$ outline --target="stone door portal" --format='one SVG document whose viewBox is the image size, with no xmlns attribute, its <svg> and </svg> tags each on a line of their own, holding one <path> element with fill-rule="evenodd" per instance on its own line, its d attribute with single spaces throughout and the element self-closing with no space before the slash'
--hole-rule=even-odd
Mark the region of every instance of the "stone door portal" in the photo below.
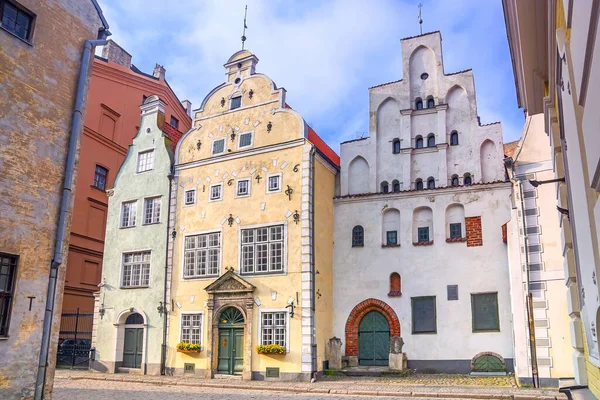
<svg viewBox="0 0 600 400">
<path fill-rule="evenodd" d="M 389 324 L 386 318 L 380 313 L 376 311 L 369 311 L 362 319 L 359 325 L 358 339 L 359 349 L 358 359 L 359 365 L 370 366 L 387 366 L 389 363 L 389 352 L 390 330 Z"/>
</svg>

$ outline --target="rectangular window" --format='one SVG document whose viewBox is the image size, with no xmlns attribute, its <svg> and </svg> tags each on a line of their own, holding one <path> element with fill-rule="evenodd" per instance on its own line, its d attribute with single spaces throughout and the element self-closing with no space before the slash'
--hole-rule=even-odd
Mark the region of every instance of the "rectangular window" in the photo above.
<svg viewBox="0 0 600 400">
<path fill-rule="evenodd" d="M 151 251 L 146 251 L 142 252 L 123 253 L 123 264 L 122 287 L 149 287 L 149 281 Z"/>
<path fill-rule="evenodd" d="M 429 227 L 419 227 L 418 230 L 418 242 L 428 242 L 430 241 L 429 236 Z"/>
<path fill-rule="evenodd" d="M 10 2 L 5 0 L 6 1 L 0 1 L 1 25 L 3 28 L 24 40 L 29 41 L 31 38 L 31 34 L 33 26 L 34 16 L 30 13 Z"/>
<path fill-rule="evenodd" d="M 221 232 L 208 233 L 190 236 L 185 237 L 184 264 L 184 278 L 189 278 L 217 276 L 219 272 L 221 245 Z"/>
<path fill-rule="evenodd" d="M 241 179 L 237 181 L 236 197 L 245 197 L 249 195 L 250 193 L 250 179 Z"/>
<path fill-rule="evenodd" d="M 178 129 L 179 124 L 179 120 L 173 116 L 171 116 L 170 119 L 170 124 L 173 128 Z"/>
<path fill-rule="evenodd" d="M 108 170 L 100 165 L 96 165 L 95 170 L 94 181 L 93 186 L 99 189 L 104 190 L 105 190 Z"/>
<path fill-rule="evenodd" d="M 451 223 L 449 227 L 450 229 L 450 238 L 462 238 L 462 224 L 460 223 Z"/>
<path fill-rule="evenodd" d="M 18 256 L 0 253 L 0 337 L 8 337 L 9 324 L 14 292 L 14 283 L 16 275 Z"/>
<path fill-rule="evenodd" d="M 133 201 L 127 202 L 122 203 L 121 220 L 121 228 L 131 227 L 135 226 L 136 222 L 137 205 L 137 201 Z"/>
<path fill-rule="evenodd" d="M 411 298 L 412 310 L 412 334 L 427 333 L 436 333 L 436 300 L 435 296 L 429 296 L 425 297 L 417 297 Z"/>
<path fill-rule="evenodd" d="M 397 245 L 397 231 L 387 231 L 386 234 L 386 244 L 389 245 Z"/>
<path fill-rule="evenodd" d="M 486 331 L 500 331 L 499 321 L 498 304 L 497 293 L 487 293 L 471 294 L 472 316 L 472 328 L 473 332 Z"/>
<path fill-rule="evenodd" d="M 195 204 L 196 200 L 196 190 L 194 189 L 190 189 L 192 190 L 186 190 L 184 194 L 184 200 L 185 205 L 191 205 Z"/>
<path fill-rule="evenodd" d="M 268 180 L 267 191 L 270 192 L 277 192 L 281 191 L 281 174 L 276 174 L 274 175 L 270 175 L 268 176 Z"/>
<path fill-rule="evenodd" d="M 241 230 L 241 270 L 242 274 L 278 272 L 283 271 L 284 265 L 284 225 L 278 225 L 274 226 Z"/>
<path fill-rule="evenodd" d="M 248 147 L 252 145 L 252 134 L 250 131 L 249 133 L 245 133 L 240 135 L 239 138 L 239 142 L 238 147 L 241 148 Z"/>
<path fill-rule="evenodd" d="M 265 345 L 272 344 L 276 344 L 287 348 L 286 338 L 287 334 L 286 330 L 287 328 L 287 312 L 283 311 L 279 312 L 261 312 L 261 344 Z"/>
<path fill-rule="evenodd" d="M 232 97 L 230 101 L 230 110 L 236 109 L 241 107 L 241 103 L 242 97 L 240 96 L 236 96 L 238 97 Z"/>
<path fill-rule="evenodd" d="M 151 198 L 145 199 L 144 212 L 144 224 L 149 224 L 160 223 L 161 200 L 160 196 L 159 197 Z"/>
<path fill-rule="evenodd" d="M 148 171 L 153 169 L 154 161 L 154 150 L 148 150 L 150 151 L 140 152 L 138 155 L 137 173 Z"/>
<path fill-rule="evenodd" d="M 181 332 L 180 341 L 193 344 L 201 344 L 201 338 L 202 316 L 201 312 L 196 314 L 181 314 Z"/>
<path fill-rule="evenodd" d="M 222 185 L 221 183 L 219 184 L 212 185 L 210 186 L 209 195 L 209 200 L 211 201 L 215 201 L 222 200 Z"/>
<path fill-rule="evenodd" d="M 225 138 L 221 138 L 213 141 L 212 154 L 216 155 L 224 153 L 225 149 Z"/>
</svg>

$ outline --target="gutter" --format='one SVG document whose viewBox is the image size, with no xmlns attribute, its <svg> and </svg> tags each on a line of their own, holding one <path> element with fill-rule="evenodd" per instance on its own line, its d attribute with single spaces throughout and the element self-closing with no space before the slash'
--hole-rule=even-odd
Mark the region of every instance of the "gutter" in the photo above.
<svg viewBox="0 0 600 400">
<path fill-rule="evenodd" d="M 161 353 L 161 375 L 166 375 L 166 363 L 167 341 L 167 324 L 168 320 L 167 309 L 167 288 L 168 270 L 169 248 L 168 250 L 169 243 L 170 213 L 171 207 L 172 185 L 172 181 L 174 177 L 174 164 L 171 164 L 170 171 L 168 176 L 169 184 L 168 206 L 167 208 L 168 212 L 167 219 L 165 258 L 164 292 L 163 293 L 163 339 Z"/>
<path fill-rule="evenodd" d="M 35 400 L 43 400 L 47 370 L 54 310 L 55 306 L 56 288 L 59 268 L 63 262 L 63 250 L 65 238 L 67 234 L 67 223 L 72 196 L 73 177 L 75 170 L 75 164 L 77 153 L 77 145 L 82 129 L 83 108 L 87 97 L 86 87 L 91 57 L 96 46 L 104 46 L 107 42 L 106 37 L 110 35 L 109 31 L 105 29 L 99 31 L 98 40 L 85 40 L 79 72 L 75 102 L 71 125 L 68 150 L 59 215 L 59 219 L 54 248 L 54 254 L 50 266 L 50 272 L 43 325 L 42 337 L 35 389 Z"/>
<path fill-rule="evenodd" d="M 311 353 L 312 361 L 311 359 L 312 370 L 311 372 L 312 378 L 316 380 L 316 376 L 318 369 L 317 364 L 317 354 L 314 354 L 317 350 L 315 334 L 316 336 L 316 318 L 315 314 L 316 304 L 316 281 L 315 283 L 316 276 L 315 253 L 315 228 L 314 205 L 315 193 L 314 170 L 316 147 L 313 143 L 310 153 L 310 168 L 311 198 L 310 213 L 311 235 L 311 304 L 313 327 L 313 331 L 311 334 Z"/>
</svg>

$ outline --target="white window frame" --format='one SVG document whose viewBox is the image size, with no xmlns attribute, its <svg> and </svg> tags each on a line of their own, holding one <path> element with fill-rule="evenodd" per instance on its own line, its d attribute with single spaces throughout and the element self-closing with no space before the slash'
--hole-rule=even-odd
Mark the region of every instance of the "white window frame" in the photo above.
<svg viewBox="0 0 600 400">
<path fill-rule="evenodd" d="M 152 249 L 141 249 L 137 250 L 132 250 L 124 251 L 120 253 L 120 267 L 119 284 L 119 288 L 124 289 L 142 289 L 151 287 L 151 283 L 152 263 L 153 253 Z M 148 285 L 130 286 L 124 286 L 123 283 L 125 269 L 124 256 L 127 254 L 144 253 L 149 251 L 150 255 L 150 260 L 148 270 Z"/>
<path fill-rule="evenodd" d="M 201 320 L 200 323 L 200 342 L 199 342 L 202 352 L 204 349 L 204 330 L 205 316 L 203 310 L 192 311 L 184 311 L 180 312 L 180 316 L 179 323 L 180 323 L 179 330 L 179 341 L 182 342 L 183 340 L 183 315 L 200 315 Z M 187 342 L 190 343 L 192 342 Z"/>
<path fill-rule="evenodd" d="M 154 150 L 155 151 L 154 147 L 149 149 L 142 150 L 137 153 L 136 169 L 136 173 L 138 174 L 150 171 L 154 169 L 156 159 Z M 140 157 L 142 154 L 146 154 L 147 153 L 152 153 L 152 164 L 151 168 L 140 170 Z"/>
<path fill-rule="evenodd" d="M 286 353 L 290 353 L 290 316 L 289 309 L 285 308 L 259 308 L 257 340 L 257 343 L 263 344 L 262 335 L 263 322 L 262 315 L 264 313 L 285 313 L 286 322 L 285 343 Z"/>
<path fill-rule="evenodd" d="M 276 222 L 264 224 L 247 225 L 243 226 L 238 226 L 238 270 L 240 275 L 248 277 L 267 275 L 287 275 L 288 255 L 288 228 L 287 221 L 282 221 L 280 222 Z M 282 241 L 283 245 L 282 262 L 282 269 L 279 271 L 265 271 L 245 273 L 243 272 L 242 259 L 242 231 L 248 229 L 265 228 L 282 225 L 284 229 L 282 233 L 283 237 Z M 270 251 L 269 249 L 267 254 L 268 260 L 270 260 Z M 255 260 L 254 266 L 256 266 L 256 262 Z M 268 261 L 267 265 L 269 265 L 269 261 Z"/>
<path fill-rule="evenodd" d="M 240 150 L 248 148 L 252 148 L 254 143 L 253 144 L 254 136 L 254 131 L 246 131 L 248 132 L 243 132 L 238 134 L 237 149 Z M 251 135 L 251 140 L 249 145 L 243 146 L 241 144 L 241 139 L 242 135 L 246 135 L 249 134 Z"/>
<path fill-rule="evenodd" d="M 145 225 L 160 224 L 162 219 L 162 196 L 158 195 L 156 196 L 152 196 L 146 197 L 144 198 L 143 207 L 143 214 L 142 225 Z M 158 200 L 159 203 L 158 208 L 158 221 L 146 222 L 147 211 L 146 206 L 146 202 L 149 200 Z M 154 205 L 152 212 L 153 215 L 155 212 L 155 207 Z"/>
<path fill-rule="evenodd" d="M 181 245 L 181 255 L 182 253 L 181 262 L 181 281 L 204 280 L 213 280 L 221 276 L 222 261 L 223 255 L 223 236 L 222 229 L 213 229 L 207 230 L 192 232 L 185 234 Z M 192 276 L 185 276 L 185 246 L 186 238 L 190 236 L 205 235 L 212 233 L 219 233 L 220 237 L 219 256 L 217 262 L 217 275 Z"/>
<path fill-rule="evenodd" d="M 119 221 L 119 228 L 123 229 L 135 227 L 137 223 L 137 206 L 138 200 L 131 200 L 129 201 L 125 201 L 121 202 L 121 207 Z M 130 214 L 129 222 L 131 219 L 131 215 L 133 214 L 133 223 L 130 225 L 123 225 L 123 221 L 124 209 L 125 204 L 134 204 L 135 208 L 134 212 Z"/>
<path fill-rule="evenodd" d="M 208 201 L 211 202 L 222 201 L 223 199 L 224 194 L 223 193 L 223 183 L 221 182 L 222 183 L 213 184 L 209 186 L 208 197 Z M 219 186 L 221 187 L 220 192 L 220 197 L 215 199 L 212 199 L 212 188 L 217 186 Z"/>
<path fill-rule="evenodd" d="M 226 138 L 216 138 L 218 139 L 214 139 L 211 144 L 211 153 L 213 156 L 216 155 L 224 154 L 226 151 Z M 214 150 L 214 143 L 218 141 L 223 141 L 223 151 L 221 152 L 215 153 Z"/>
<path fill-rule="evenodd" d="M 282 173 L 280 172 L 278 173 L 269 174 L 267 175 L 266 184 L 266 193 L 269 194 L 274 193 L 278 193 L 282 191 L 283 182 L 282 179 Z M 269 190 L 269 177 L 279 176 L 279 186 L 278 190 Z"/>
<path fill-rule="evenodd" d="M 235 187 L 235 198 L 240 198 L 249 197 L 251 193 L 251 183 L 252 179 L 250 178 L 243 178 L 236 180 Z M 242 194 L 240 195 L 238 191 L 239 187 L 239 183 L 243 181 L 247 181 L 248 187 L 247 194 Z"/>
<path fill-rule="evenodd" d="M 195 189 L 186 189 L 188 190 L 184 190 L 184 206 L 191 206 L 196 204 L 197 194 L 197 190 Z M 193 192 L 193 202 L 189 203 L 187 201 L 187 193 L 189 192 Z"/>
<path fill-rule="evenodd" d="M 229 111 L 240 109 L 243 107 L 243 102 L 244 98 L 243 93 L 239 92 L 241 91 L 236 91 L 236 92 L 232 94 L 229 98 Z M 233 98 L 237 98 L 239 97 L 240 99 L 240 106 L 236 108 L 232 108 L 232 102 Z"/>
</svg>

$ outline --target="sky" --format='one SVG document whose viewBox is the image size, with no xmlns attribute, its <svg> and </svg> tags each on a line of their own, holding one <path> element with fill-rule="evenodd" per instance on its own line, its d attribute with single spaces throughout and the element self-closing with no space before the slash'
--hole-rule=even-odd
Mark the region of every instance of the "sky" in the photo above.
<svg viewBox="0 0 600 400">
<path fill-rule="evenodd" d="M 339 152 L 339 142 L 368 135 L 368 87 L 402 79 L 400 38 L 419 35 L 418 4 L 422 3 L 423 32 L 441 30 L 442 37 L 444 68 L 446 73 L 472 68 L 474 73 L 478 112 L 482 123 L 502 122 L 504 143 L 519 139 L 524 120 L 523 111 L 517 107 L 514 80 L 505 29 L 501 0 L 236 0 L 99 0 L 112 33 L 112 39 L 132 54 L 134 64 L 143 71 L 151 74 L 156 63 L 163 65 L 167 72 L 167 80 L 181 100 L 188 99 L 196 110 L 210 90 L 225 80 L 224 64 L 231 55 L 240 49 L 245 4 L 248 5 L 246 48 L 260 58 L 256 70 L 270 76 L 278 86 L 287 89 L 287 101 L 332 148 Z"/>
</svg>

